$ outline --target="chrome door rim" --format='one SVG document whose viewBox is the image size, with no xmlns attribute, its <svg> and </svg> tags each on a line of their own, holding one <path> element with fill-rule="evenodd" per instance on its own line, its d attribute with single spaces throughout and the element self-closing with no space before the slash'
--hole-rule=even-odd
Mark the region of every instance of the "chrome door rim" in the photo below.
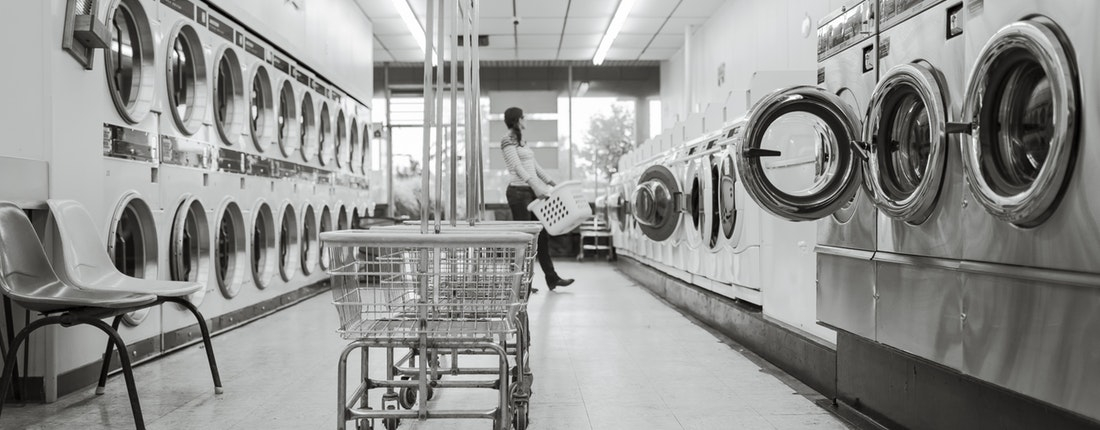
<svg viewBox="0 0 1100 430">
<path fill-rule="evenodd" d="M 798 86 L 777 91 L 761 99 L 750 112 L 743 134 L 734 151 L 739 176 L 748 193 L 760 206 L 773 215 L 793 221 L 810 221 L 826 217 L 852 198 L 858 190 L 862 179 L 863 162 L 849 147 L 856 138 L 861 135 L 859 117 L 851 106 L 835 95 L 814 86 Z M 812 195 L 803 197 L 790 195 L 776 188 L 766 177 L 758 157 L 752 155 L 751 151 L 759 149 L 760 143 L 772 122 L 786 114 L 799 111 L 809 113 L 829 123 L 830 127 L 842 140 L 846 137 L 848 142 L 840 142 L 848 148 L 838 148 L 837 175 L 821 186 Z"/>
<path fill-rule="evenodd" d="M 1071 51 L 1067 51 L 1055 26 L 1034 19 L 1010 24 L 1000 29 L 983 48 L 970 75 L 963 111 L 964 120 L 971 123 L 973 133 L 963 141 L 962 149 L 964 170 L 973 195 L 992 216 L 1019 227 L 1034 227 L 1046 220 L 1056 207 L 1061 194 L 1061 190 L 1069 176 L 1079 136 L 1079 90 L 1078 75 Z M 994 64 L 1004 53 L 1020 49 L 1033 56 L 1051 81 L 1052 94 L 1054 134 L 1049 141 L 1049 152 L 1034 179 L 1025 190 L 1007 195 L 998 192 L 987 176 L 984 166 L 986 148 L 993 144 L 983 141 L 992 125 L 984 131 L 982 122 L 987 93 Z"/>
<path fill-rule="evenodd" d="M 948 138 L 946 128 L 948 117 L 946 99 L 936 71 L 925 62 L 896 65 L 886 73 L 875 89 L 869 107 L 868 117 L 863 130 L 863 141 L 870 143 L 867 159 L 867 184 L 879 209 L 892 218 L 912 224 L 920 224 L 929 217 L 938 198 L 946 164 Z M 899 89 L 908 89 L 915 92 L 928 113 L 930 136 L 930 150 L 923 174 L 917 187 L 908 193 L 891 191 L 886 163 L 879 158 L 885 153 L 883 146 L 888 143 L 878 140 L 881 127 L 892 113 L 883 111 L 892 106 L 891 102 Z"/>
<path fill-rule="evenodd" d="M 633 214 L 638 226 L 647 237 L 656 242 L 666 241 L 675 234 L 681 222 L 682 215 L 678 206 L 678 201 L 681 197 L 682 191 L 668 167 L 663 165 L 656 165 L 648 167 L 640 178 L 632 194 L 632 206 L 635 210 L 646 209 L 645 214 L 638 212 Z M 659 208 L 656 207 L 657 195 L 662 191 L 668 195 L 670 206 L 667 210 L 665 222 L 660 223 L 655 219 Z"/>
</svg>

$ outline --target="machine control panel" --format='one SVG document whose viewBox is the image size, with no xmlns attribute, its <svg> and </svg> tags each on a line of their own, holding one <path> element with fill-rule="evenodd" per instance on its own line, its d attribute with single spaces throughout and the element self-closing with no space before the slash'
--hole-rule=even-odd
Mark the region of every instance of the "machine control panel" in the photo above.
<svg viewBox="0 0 1100 430">
<path fill-rule="evenodd" d="M 819 62 L 868 38 L 874 33 L 875 17 L 875 2 L 867 1 L 837 12 L 835 16 L 826 20 L 824 24 L 820 25 L 817 32 L 818 40 L 818 58 Z"/>
</svg>

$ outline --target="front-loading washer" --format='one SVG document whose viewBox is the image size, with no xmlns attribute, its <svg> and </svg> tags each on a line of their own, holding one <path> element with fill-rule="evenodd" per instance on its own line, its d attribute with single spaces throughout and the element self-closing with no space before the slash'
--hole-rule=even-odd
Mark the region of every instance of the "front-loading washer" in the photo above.
<svg viewBox="0 0 1100 430">
<path fill-rule="evenodd" d="M 964 35 L 969 72 L 960 121 L 971 131 L 962 141 L 961 151 L 967 186 L 963 194 L 962 331 L 962 373 L 1096 420 L 1100 418 L 1100 376 L 1095 372 L 1100 346 L 1095 340 L 1100 336 L 1100 289 L 1100 267 L 1095 260 L 1100 242 L 1100 201 L 1095 190 L 1100 181 L 1100 148 L 1095 144 L 1100 133 L 1100 57 L 1095 46 L 1100 34 L 1096 21 L 1100 8 L 1096 2 L 1043 2 L 1009 0 L 993 2 L 966 1 Z"/>
</svg>

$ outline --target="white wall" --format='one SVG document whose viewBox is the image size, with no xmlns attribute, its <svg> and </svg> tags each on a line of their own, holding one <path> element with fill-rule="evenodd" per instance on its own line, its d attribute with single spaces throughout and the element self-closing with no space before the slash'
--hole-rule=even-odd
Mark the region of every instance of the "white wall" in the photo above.
<svg viewBox="0 0 1100 430">
<path fill-rule="evenodd" d="M 683 49 L 661 65 L 662 130 L 671 127 L 677 120 L 686 118 L 686 113 L 703 111 L 709 102 L 722 103 L 732 91 L 747 91 L 753 73 L 764 70 L 816 70 L 816 30 L 818 21 L 828 13 L 843 6 L 846 2 L 839 0 L 727 0 L 704 24 L 692 28 L 690 61 L 685 70 L 691 70 L 691 94 L 692 106 L 685 106 L 684 74 L 685 69 Z M 725 63 L 725 79 L 723 85 L 718 85 L 718 69 Z M 802 37 L 802 26 L 809 17 L 808 36 Z"/>
<path fill-rule="evenodd" d="M 300 62 L 306 64 L 361 102 L 370 106 L 372 97 L 373 79 L 373 65 L 372 24 L 352 0 L 304 0 L 300 9 L 288 2 L 267 0 L 209 0 L 252 29 L 255 33 L 262 34 L 278 47 L 295 57 Z"/>
</svg>

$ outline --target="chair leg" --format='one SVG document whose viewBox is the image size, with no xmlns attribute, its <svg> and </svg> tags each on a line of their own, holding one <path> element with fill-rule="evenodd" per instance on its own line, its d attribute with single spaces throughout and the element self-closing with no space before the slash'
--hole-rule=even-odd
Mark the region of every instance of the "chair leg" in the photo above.
<svg viewBox="0 0 1100 430">
<path fill-rule="evenodd" d="M 4 312 L 6 320 L 6 333 L 9 344 L 14 350 L 14 345 L 14 327 L 12 305 L 12 301 L 8 296 L 4 296 L 3 299 Z M 15 387 L 15 399 L 19 400 L 23 400 L 21 385 L 23 384 L 17 384 Z M 18 373 L 18 367 L 16 362 L 12 372 Z M 7 389 L 6 388 L 1 396 L 6 397 L 7 393 Z M 8 354 L 6 347 L 4 350 L 4 356 Z"/>
<path fill-rule="evenodd" d="M 145 430 L 145 426 L 139 400 L 131 365 L 125 342 L 117 332 L 101 320 L 81 317 L 73 317 L 76 322 L 92 325 L 107 334 L 119 352 L 120 361 L 126 384 L 135 424 L 136 430 Z"/>
<path fill-rule="evenodd" d="M 114 344 L 112 340 L 108 339 L 105 352 L 103 357 L 100 378 L 95 393 L 97 395 L 102 395 L 105 391 L 105 387 L 112 358 L 112 354 L 114 349 Z M 111 329 L 117 332 L 124 316 L 120 315 L 114 318 Z"/>
<path fill-rule="evenodd" d="M 169 298 L 164 298 L 164 300 L 182 305 L 190 311 L 195 317 L 200 328 L 214 384 L 216 394 L 223 394 L 223 388 L 213 349 L 209 330 L 204 318 L 200 311 L 189 301 L 183 298 L 173 297 Z"/>
<path fill-rule="evenodd" d="M 41 327 L 52 324 L 60 324 L 62 321 L 62 317 L 48 317 L 36 320 L 22 329 L 12 340 L 11 347 L 5 357 L 3 372 L 2 377 L 0 377 L 0 413 L 2 413 L 4 400 L 15 378 L 15 366 L 18 355 L 19 348 L 31 333 Z"/>
</svg>

